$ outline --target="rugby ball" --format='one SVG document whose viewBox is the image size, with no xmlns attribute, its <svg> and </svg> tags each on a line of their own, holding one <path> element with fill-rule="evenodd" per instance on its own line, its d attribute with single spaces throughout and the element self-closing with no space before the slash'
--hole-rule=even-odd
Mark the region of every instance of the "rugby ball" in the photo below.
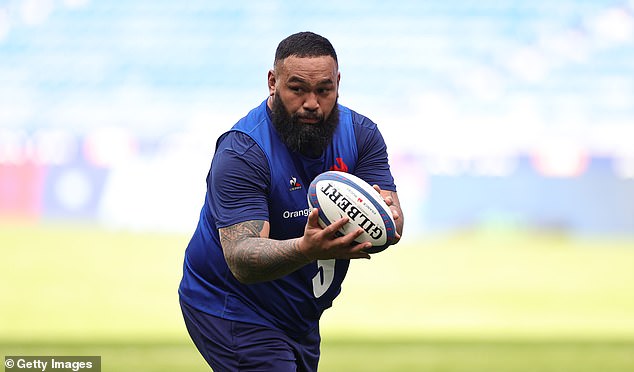
<svg viewBox="0 0 634 372">
<path fill-rule="evenodd" d="M 338 232 L 344 235 L 354 231 L 360 226 L 364 231 L 357 239 L 357 243 L 371 242 L 373 246 L 365 251 L 369 253 L 377 253 L 383 251 L 390 245 L 394 243 L 396 231 L 391 211 L 381 196 L 371 185 L 354 175 L 338 171 L 327 171 L 317 176 L 310 184 L 307 197 L 310 211 L 315 208 L 319 208 L 319 222 L 321 226 L 325 227 L 345 216 L 349 217 L 349 222 Z"/>
</svg>

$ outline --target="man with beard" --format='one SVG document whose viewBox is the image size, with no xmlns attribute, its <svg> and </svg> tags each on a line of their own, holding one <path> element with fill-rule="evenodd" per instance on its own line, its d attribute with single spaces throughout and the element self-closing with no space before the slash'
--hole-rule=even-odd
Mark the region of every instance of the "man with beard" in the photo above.
<svg viewBox="0 0 634 372">
<path fill-rule="evenodd" d="M 335 50 L 327 39 L 310 32 L 302 32 L 290 36 L 280 42 L 276 51 L 273 70 L 268 73 L 269 97 L 218 139 L 207 181 L 207 191 L 199 222 L 185 253 L 183 276 L 179 290 L 181 306 L 187 329 L 197 348 L 212 368 L 217 371 L 317 371 L 320 352 L 319 318 L 339 293 L 351 259 L 371 258 L 364 250 L 370 247 L 370 243 L 354 243 L 362 229 L 341 236 L 335 233 L 347 222 L 346 216 L 323 229 L 319 226 L 317 209 L 309 212 L 306 195 L 309 184 L 320 173 L 330 170 L 347 171 L 374 185 L 392 209 L 399 238 L 403 228 L 403 217 L 389 165 L 385 143 L 376 125 L 367 118 L 337 103 L 340 77 Z"/>
</svg>

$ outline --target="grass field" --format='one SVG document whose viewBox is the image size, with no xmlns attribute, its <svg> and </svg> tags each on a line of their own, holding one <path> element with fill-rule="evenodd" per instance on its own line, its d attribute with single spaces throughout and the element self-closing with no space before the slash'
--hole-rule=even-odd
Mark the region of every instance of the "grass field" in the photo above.
<svg viewBox="0 0 634 372">
<path fill-rule="evenodd" d="M 321 371 L 335 371 L 634 371 L 634 240 L 578 240 L 559 235 L 483 231 L 407 241 L 367 261 L 353 263 L 341 296 L 323 318 Z M 138 234 L 68 226 L 32 226 L 7 223 L 0 224 L 0 287 L 3 299 L 0 314 L 0 349 L 4 355 L 101 355 L 103 371 L 203 371 L 208 370 L 186 335 L 178 309 L 177 290 L 186 235 Z"/>
</svg>

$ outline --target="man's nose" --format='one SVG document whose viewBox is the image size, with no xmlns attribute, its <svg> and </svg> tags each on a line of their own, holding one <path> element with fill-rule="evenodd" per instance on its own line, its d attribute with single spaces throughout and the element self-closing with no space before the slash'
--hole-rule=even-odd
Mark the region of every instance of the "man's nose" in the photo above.
<svg viewBox="0 0 634 372">
<path fill-rule="evenodd" d="M 306 98 L 303 105 L 303 108 L 308 111 L 316 111 L 319 107 L 319 102 L 318 102 L 316 94 L 311 92 L 306 95 Z"/>
</svg>

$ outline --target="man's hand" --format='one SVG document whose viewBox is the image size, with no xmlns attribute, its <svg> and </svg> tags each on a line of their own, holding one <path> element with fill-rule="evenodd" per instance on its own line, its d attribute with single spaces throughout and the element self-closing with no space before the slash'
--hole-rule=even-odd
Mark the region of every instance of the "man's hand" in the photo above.
<svg viewBox="0 0 634 372">
<path fill-rule="evenodd" d="M 318 209 L 314 208 L 309 215 L 304 234 L 299 243 L 299 249 L 306 257 L 312 260 L 339 259 L 354 259 L 363 258 L 370 259 L 370 255 L 362 250 L 372 247 L 371 243 L 367 242 L 363 243 L 356 243 L 355 240 L 363 233 L 363 229 L 359 228 L 352 232 L 342 236 L 337 233 L 350 219 L 347 217 L 343 217 L 323 229 L 319 224 Z"/>
<path fill-rule="evenodd" d="M 392 216 L 396 225 L 395 245 L 400 241 L 404 223 L 402 210 L 400 204 L 397 193 L 395 191 L 383 190 L 376 184 L 372 186 L 383 198 L 385 202 L 390 208 L 392 212 Z"/>
</svg>

